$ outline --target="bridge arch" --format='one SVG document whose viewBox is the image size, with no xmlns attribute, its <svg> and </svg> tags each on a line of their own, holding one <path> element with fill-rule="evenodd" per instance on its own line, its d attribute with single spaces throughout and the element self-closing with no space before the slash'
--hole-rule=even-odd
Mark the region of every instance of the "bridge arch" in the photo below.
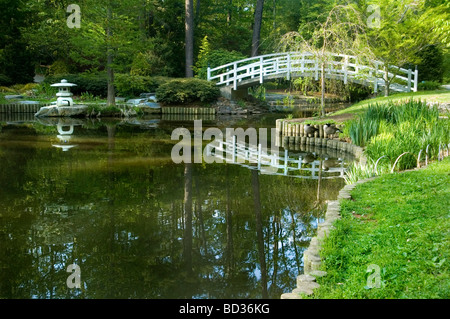
<svg viewBox="0 0 450 319">
<path fill-rule="evenodd" d="M 317 80 L 320 78 L 322 70 L 320 63 L 313 53 L 307 52 L 288 52 L 284 53 L 275 53 L 248 58 L 233 62 L 213 68 L 207 68 L 207 81 L 216 81 L 216 85 L 223 86 L 234 91 L 251 86 L 264 83 L 264 81 L 280 78 L 285 78 L 289 80 L 296 77 L 313 77 Z M 383 62 L 377 61 L 372 61 L 366 64 L 361 63 L 357 56 L 332 53 L 328 53 L 329 58 L 324 69 L 324 76 L 327 78 L 338 79 L 342 80 L 346 85 L 349 82 L 357 83 L 374 88 L 374 93 L 385 86 L 384 76 L 392 77 L 394 74 L 390 72 L 386 73 Z M 406 69 L 394 66 L 388 66 L 396 71 L 395 81 L 391 83 L 389 89 L 393 91 L 404 92 L 417 91 L 418 79 L 418 70 Z"/>
</svg>

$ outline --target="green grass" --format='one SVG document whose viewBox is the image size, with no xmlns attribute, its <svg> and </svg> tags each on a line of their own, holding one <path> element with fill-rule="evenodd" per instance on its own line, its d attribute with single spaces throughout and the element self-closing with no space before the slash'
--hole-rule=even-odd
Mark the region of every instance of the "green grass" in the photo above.
<svg viewBox="0 0 450 319">
<path fill-rule="evenodd" d="M 336 228 L 324 242 L 321 254 L 324 261 L 322 268 L 328 272 L 327 276 L 318 280 L 321 287 L 315 291 L 313 298 L 349 298 L 354 299 L 369 298 L 380 299 L 397 298 L 414 299 L 419 298 L 434 299 L 439 298 L 446 299 L 450 297 L 450 278 L 449 273 L 450 251 L 450 238 L 449 234 L 450 224 L 450 158 L 446 158 L 442 161 L 434 163 L 421 170 L 383 175 L 375 180 L 359 185 L 351 192 L 352 200 L 341 200 L 341 210 L 342 218 L 335 223 Z M 377 265 L 380 270 L 381 287 L 377 288 L 370 277 L 374 272 L 367 272 L 369 265 Z"/>
<path fill-rule="evenodd" d="M 429 102 L 450 103 L 450 90 L 435 90 L 433 91 L 424 91 L 405 93 L 400 93 L 394 94 L 388 97 L 379 97 L 371 99 L 364 100 L 357 103 L 348 108 L 343 109 L 335 112 L 331 115 L 354 114 L 359 114 L 364 112 L 370 104 L 381 103 L 407 101 L 412 98 L 415 100 L 420 100 Z"/>
<path fill-rule="evenodd" d="M 56 98 L 57 89 L 49 86 L 51 85 L 44 83 L 39 84 L 35 83 L 31 83 L 27 84 L 17 84 L 10 87 L 0 87 L 0 104 L 12 104 L 16 103 L 21 100 L 29 100 L 41 102 L 43 104 L 49 104 L 52 102 L 56 101 L 57 97 Z M 83 104 L 87 103 L 94 104 L 106 104 L 106 99 L 95 96 L 89 93 L 83 93 L 79 96 L 73 96 L 74 102 L 77 104 Z M 9 100 L 4 97 L 7 95 L 22 95 L 24 99 L 13 100 Z"/>
</svg>

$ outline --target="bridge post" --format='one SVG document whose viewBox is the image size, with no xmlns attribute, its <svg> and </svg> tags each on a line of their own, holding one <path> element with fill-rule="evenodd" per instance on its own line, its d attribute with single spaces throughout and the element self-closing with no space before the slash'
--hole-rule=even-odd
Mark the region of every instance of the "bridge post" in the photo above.
<svg viewBox="0 0 450 319">
<path fill-rule="evenodd" d="M 258 147 L 258 156 L 257 154 L 258 158 L 257 165 L 259 171 L 261 168 L 261 162 L 262 150 L 262 146 L 259 142 Z"/>
<path fill-rule="evenodd" d="M 315 80 L 318 81 L 319 79 L 319 75 L 318 77 L 319 71 L 319 66 L 317 60 L 315 63 Z"/>
<path fill-rule="evenodd" d="M 375 68 L 374 85 L 374 93 L 377 93 L 378 91 L 378 63 L 375 63 Z"/>
<path fill-rule="evenodd" d="M 411 69 L 408 69 L 408 76 L 407 91 L 410 92 L 411 92 L 411 81 L 412 73 Z"/>
<path fill-rule="evenodd" d="M 291 63 L 291 57 L 290 52 L 288 52 L 287 57 L 287 80 L 290 81 L 290 77 Z"/>
<path fill-rule="evenodd" d="M 418 68 L 416 64 L 415 68 L 414 77 L 414 87 L 413 91 L 416 92 L 417 92 L 418 86 Z"/>
<path fill-rule="evenodd" d="M 305 69 L 305 65 L 304 63 L 305 57 L 304 53 L 302 53 L 301 58 L 301 65 L 300 72 L 303 73 Z"/>
<path fill-rule="evenodd" d="M 285 149 L 284 158 L 284 175 L 287 175 L 288 171 L 288 163 L 289 159 L 288 155 L 288 151 L 289 150 Z"/>
<path fill-rule="evenodd" d="M 344 83 L 346 86 L 347 82 L 348 72 L 347 73 L 348 63 L 348 55 L 345 55 L 344 60 L 343 69 L 344 67 Z"/>
<path fill-rule="evenodd" d="M 260 84 L 264 83 L 263 82 L 263 78 L 264 74 L 263 69 L 263 58 L 261 55 L 260 60 Z"/>
<path fill-rule="evenodd" d="M 237 88 L 237 62 L 234 62 L 233 66 L 234 70 L 233 75 L 234 73 L 233 86 L 234 90 L 238 89 Z"/>
<path fill-rule="evenodd" d="M 233 143 L 232 146 L 232 163 L 235 163 L 236 161 L 236 135 L 233 135 L 232 142 Z"/>
</svg>

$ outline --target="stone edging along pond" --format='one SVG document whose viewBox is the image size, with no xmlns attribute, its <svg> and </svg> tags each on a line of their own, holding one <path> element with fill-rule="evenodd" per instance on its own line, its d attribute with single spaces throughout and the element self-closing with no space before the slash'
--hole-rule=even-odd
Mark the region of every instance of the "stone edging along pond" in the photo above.
<svg viewBox="0 0 450 319">
<path fill-rule="evenodd" d="M 316 236 L 311 239 L 309 247 L 303 253 L 304 274 L 297 276 L 297 288 L 293 289 L 291 293 L 285 293 L 281 295 L 281 299 L 301 299 L 303 294 L 308 295 L 312 295 L 314 289 L 321 287 L 316 281 L 316 277 L 323 277 L 327 275 L 326 271 L 319 270 L 322 263 L 320 255 L 321 246 L 325 238 L 329 235 L 330 231 L 334 228 L 333 224 L 336 220 L 341 218 L 340 211 L 340 201 L 343 199 L 351 199 L 351 191 L 358 185 L 375 179 L 379 176 L 359 180 L 355 183 L 346 185 L 340 190 L 336 200 L 328 201 L 324 221 L 318 224 L 317 232 Z M 323 146 L 335 148 L 352 153 L 361 162 L 367 162 L 367 159 L 363 153 L 363 148 L 350 143 L 334 140 L 328 140 L 326 141 L 319 141 L 318 145 Z M 293 143 L 289 140 L 294 139 L 297 143 L 299 136 L 284 136 L 284 143 Z M 319 138 L 309 138 L 305 144 L 317 145 L 315 142 Z M 301 137 L 302 141 L 306 137 Z"/>
<path fill-rule="evenodd" d="M 308 249 L 304 251 L 303 255 L 304 267 L 304 274 L 297 276 L 297 288 L 293 289 L 291 293 L 285 293 L 281 295 L 281 299 L 302 299 L 302 294 L 309 295 L 313 295 L 313 290 L 321 286 L 316 281 L 316 277 L 323 277 L 327 275 L 326 271 L 319 270 L 322 263 L 320 255 L 321 245 L 323 241 L 334 227 L 333 225 L 334 221 L 341 218 L 340 213 L 340 199 L 351 199 L 350 191 L 354 189 L 359 184 L 367 182 L 376 178 L 376 177 L 366 179 L 360 180 L 353 184 L 346 185 L 345 187 L 340 190 L 337 200 L 328 201 L 328 204 L 324 222 L 318 224 L 317 235 L 311 239 Z"/>
<path fill-rule="evenodd" d="M 324 271 L 319 270 L 322 263 L 320 253 L 322 242 L 334 227 L 333 224 L 336 220 L 341 218 L 340 213 L 340 199 L 351 199 L 350 191 L 354 189 L 357 185 L 372 180 L 377 177 L 368 178 L 355 183 L 344 186 L 340 191 L 336 200 L 328 201 L 324 221 L 318 224 L 317 235 L 311 239 L 309 247 L 305 250 L 303 254 L 304 274 L 297 276 L 297 288 L 293 289 L 291 293 L 283 293 L 280 299 L 302 299 L 302 294 L 309 295 L 313 295 L 313 290 L 321 287 L 316 281 L 316 277 L 322 277 L 328 274 Z M 334 140 L 320 141 L 317 145 L 337 148 L 352 153 L 355 157 L 364 162 L 367 160 L 363 153 L 363 149 L 353 144 Z M 320 138 L 308 138 L 308 143 L 316 144 L 316 139 L 325 140 Z"/>
</svg>

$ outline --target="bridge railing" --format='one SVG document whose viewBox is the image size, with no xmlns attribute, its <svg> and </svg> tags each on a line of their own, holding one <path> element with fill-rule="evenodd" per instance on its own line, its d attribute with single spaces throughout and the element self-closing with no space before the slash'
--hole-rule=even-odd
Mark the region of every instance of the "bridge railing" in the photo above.
<svg viewBox="0 0 450 319">
<path fill-rule="evenodd" d="M 336 160 L 335 166 L 323 169 L 323 163 L 316 159 L 305 163 L 305 159 L 302 155 L 289 157 L 288 150 L 284 150 L 284 152 L 269 152 L 261 147 L 261 143 L 256 146 L 250 146 L 243 143 L 237 142 L 236 135 L 226 141 L 216 140 L 206 146 L 206 155 L 228 163 L 237 164 L 250 169 L 256 169 L 260 171 L 264 174 L 288 176 L 307 179 L 318 179 L 322 168 L 321 178 L 326 179 L 343 178 L 346 170 L 343 160 Z"/>
<path fill-rule="evenodd" d="M 314 77 L 317 81 L 322 71 L 321 64 L 313 54 L 308 52 L 289 52 L 287 53 L 276 53 L 249 58 L 237 61 L 213 68 L 208 68 L 207 73 L 207 79 L 210 81 L 216 81 L 217 85 L 232 85 L 235 90 L 244 81 L 264 83 L 264 78 L 271 77 L 286 77 L 289 81 L 290 77 L 307 76 Z M 373 86 L 375 92 L 386 84 L 383 79 L 387 76 L 390 78 L 394 76 L 393 72 L 386 73 L 383 62 L 377 61 L 367 61 L 367 65 L 356 56 L 340 54 L 330 53 L 325 64 L 324 73 L 327 78 L 335 78 L 343 80 L 345 84 L 349 81 L 361 83 L 369 86 Z M 390 89 L 397 91 L 417 91 L 418 72 L 394 66 L 389 66 L 389 70 L 396 70 L 394 79 L 390 85 Z"/>
</svg>

